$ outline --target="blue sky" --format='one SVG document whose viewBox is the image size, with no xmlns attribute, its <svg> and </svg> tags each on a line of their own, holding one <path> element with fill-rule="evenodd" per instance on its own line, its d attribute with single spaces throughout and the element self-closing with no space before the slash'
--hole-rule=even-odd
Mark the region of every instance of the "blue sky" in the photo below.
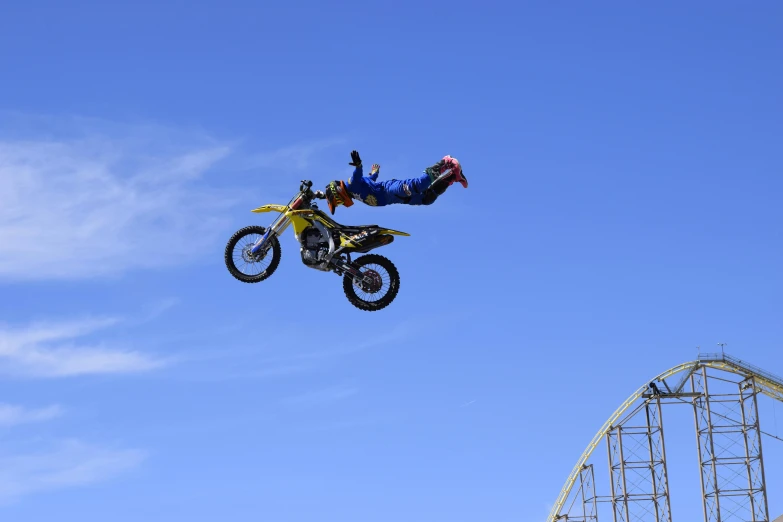
<svg viewBox="0 0 783 522">
<path fill-rule="evenodd" d="M 724 341 L 730 354 L 783 374 L 781 192 L 783 6 L 773 2 L 659 2 L 373 3 L 143 2 L 14 2 L 4 3 L 0 26 L 0 304 L 0 518 L 18 521 L 215 521 L 539 521 L 545 518 L 571 468 L 597 429 L 621 401 L 647 379 Z M 269 221 L 248 211 L 264 203 L 285 203 L 305 177 L 320 185 L 348 174 L 352 148 L 368 163 L 381 163 L 381 178 L 414 176 L 447 153 L 462 160 L 471 188 L 454 185 L 433 207 L 340 208 L 335 218 L 346 223 L 376 223 L 412 233 L 383 249 L 402 274 L 401 292 L 393 305 L 379 313 L 360 313 L 344 298 L 339 278 L 304 268 L 291 233 L 282 238 L 282 264 L 272 278 L 255 286 L 232 280 L 222 260 L 224 244 L 237 228 Z M 702 508 L 686 499 L 673 508 L 679 520 L 698 520 Z M 695 438 L 685 431 L 671 451 L 695 460 Z M 783 513 L 783 494 L 771 499 L 773 516 Z"/>
</svg>

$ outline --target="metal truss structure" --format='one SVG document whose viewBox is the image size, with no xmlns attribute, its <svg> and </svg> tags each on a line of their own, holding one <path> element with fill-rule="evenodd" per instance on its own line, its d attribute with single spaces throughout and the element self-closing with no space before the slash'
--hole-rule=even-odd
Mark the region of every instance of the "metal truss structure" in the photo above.
<svg viewBox="0 0 783 522">
<path fill-rule="evenodd" d="M 613 522 L 673 522 L 664 431 L 664 406 L 668 404 L 684 404 L 692 408 L 695 421 L 698 460 L 700 471 L 704 522 L 771 522 L 768 505 L 758 401 L 759 393 L 783 402 L 783 380 L 759 368 L 725 354 L 701 354 L 697 360 L 679 365 L 661 374 L 638 390 L 615 411 L 591 442 L 570 475 L 546 522 L 598 522 L 599 503 L 611 510 Z M 609 484 L 607 495 L 598 495 L 594 465 L 587 462 L 603 441 L 607 444 Z"/>
</svg>

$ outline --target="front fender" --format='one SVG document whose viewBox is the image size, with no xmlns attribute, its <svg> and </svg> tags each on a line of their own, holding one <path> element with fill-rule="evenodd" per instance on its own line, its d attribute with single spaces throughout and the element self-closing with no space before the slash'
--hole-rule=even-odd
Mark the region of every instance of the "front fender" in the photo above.
<svg viewBox="0 0 783 522">
<path fill-rule="evenodd" d="M 264 205 L 255 209 L 252 209 L 251 212 L 258 213 L 272 212 L 276 212 L 285 213 L 288 207 L 285 205 L 267 204 L 269 205 Z"/>
</svg>

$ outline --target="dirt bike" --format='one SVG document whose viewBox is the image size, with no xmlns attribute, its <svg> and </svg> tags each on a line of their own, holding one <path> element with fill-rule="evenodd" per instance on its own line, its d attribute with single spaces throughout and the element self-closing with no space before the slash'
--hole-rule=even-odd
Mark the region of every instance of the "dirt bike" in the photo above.
<svg viewBox="0 0 783 522">
<path fill-rule="evenodd" d="M 352 260 L 351 255 L 362 254 L 391 243 L 395 235 L 411 236 L 404 232 L 383 228 L 377 225 L 347 226 L 339 224 L 318 208 L 315 199 L 326 199 L 322 191 L 311 191 L 312 181 L 302 180 L 299 191 L 287 205 L 265 205 L 252 210 L 253 213 L 279 212 L 280 216 L 267 228 L 259 226 L 248 226 L 234 233 L 226 245 L 225 260 L 228 269 L 232 276 L 245 283 L 258 283 L 270 277 L 278 266 L 281 256 L 281 248 L 278 237 L 293 223 L 294 234 L 300 245 L 301 260 L 306 267 L 326 272 L 332 272 L 343 278 L 343 288 L 346 296 L 353 306 L 365 311 L 377 311 L 389 305 L 395 298 L 399 290 L 400 280 L 399 274 L 393 263 L 385 257 L 375 254 L 367 254 Z"/>
</svg>

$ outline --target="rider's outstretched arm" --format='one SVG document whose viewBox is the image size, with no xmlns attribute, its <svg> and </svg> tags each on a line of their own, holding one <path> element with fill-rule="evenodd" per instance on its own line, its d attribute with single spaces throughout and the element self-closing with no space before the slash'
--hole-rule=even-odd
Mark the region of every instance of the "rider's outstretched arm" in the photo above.
<svg viewBox="0 0 783 522">
<path fill-rule="evenodd" d="M 363 176 L 363 169 L 361 164 L 357 165 L 355 169 L 350 178 L 349 183 L 349 184 L 353 184 L 358 183 Z"/>
</svg>

